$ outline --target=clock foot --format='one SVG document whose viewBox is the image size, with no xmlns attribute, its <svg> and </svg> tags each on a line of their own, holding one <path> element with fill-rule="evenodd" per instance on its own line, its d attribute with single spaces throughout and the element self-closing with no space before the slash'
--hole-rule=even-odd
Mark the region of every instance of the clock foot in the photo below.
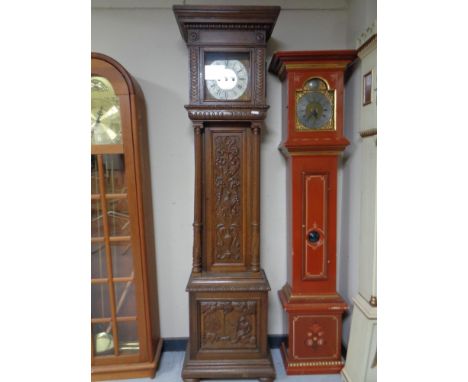
<svg viewBox="0 0 468 382">
<path fill-rule="evenodd" d="M 198 382 L 201 380 L 197 379 L 183 379 L 184 382 Z"/>
<path fill-rule="evenodd" d="M 272 378 L 268 378 L 269 377 L 265 378 L 259 378 L 259 381 L 262 382 L 272 382 L 275 380 Z"/>
</svg>

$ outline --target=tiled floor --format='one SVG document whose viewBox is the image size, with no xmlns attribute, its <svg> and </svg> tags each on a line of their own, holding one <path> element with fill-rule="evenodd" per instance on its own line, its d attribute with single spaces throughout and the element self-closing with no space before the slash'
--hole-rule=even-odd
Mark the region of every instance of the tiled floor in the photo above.
<svg viewBox="0 0 468 382">
<path fill-rule="evenodd" d="M 145 379 L 136 379 L 121 381 L 122 382 L 181 382 L 181 371 L 184 358 L 185 352 L 163 352 L 161 360 L 155 379 L 143 378 Z M 286 376 L 285 371 L 283 366 L 279 349 L 272 349 L 272 354 L 277 375 L 276 382 L 341 382 L 342 380 L 340 374 L 332 375 L 316 375 L 294 376 Z M 258 380 L 230 380 L 228 382 L 258 382 Z M 212 382 L 221 382 L 220 380 L 206 380 Z M 221 381 L 223 382 L 227 382 L 228 380 L 223 380 Z"/>
</svg>

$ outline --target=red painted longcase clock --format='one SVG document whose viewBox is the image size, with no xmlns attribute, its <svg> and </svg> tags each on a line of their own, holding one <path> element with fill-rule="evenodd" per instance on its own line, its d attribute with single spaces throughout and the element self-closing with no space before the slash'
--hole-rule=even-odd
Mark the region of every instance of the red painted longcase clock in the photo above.
<svg viewBox="0 0 468 382">
<path fill-rule="evenodd" d="M 343 366 L 341 350 L 342 315 L 348 306 L 336 290 L 337 171 L 341 153 L 349 143 L 343 134 L 343 102 L 344 72 L 355 56 L 355 51 L 296 51 L 275 53 L 268 70 L 278 76 L 283 83 L 283 139 L 280 149 L 288 160 L 287 174 L 288 180 L 287 196 L 288 220 L 288 281 L 279 292 L 280 300 L 288 318 L 288 344 L 282 344 L 281 351 L 287 374 L 305 374 L 338 373 Z"/>
</svg>

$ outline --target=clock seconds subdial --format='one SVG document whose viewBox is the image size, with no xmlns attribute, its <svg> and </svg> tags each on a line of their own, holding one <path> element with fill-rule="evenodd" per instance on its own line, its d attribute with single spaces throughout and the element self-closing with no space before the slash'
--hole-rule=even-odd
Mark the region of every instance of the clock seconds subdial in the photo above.
<svg viewBox="0 0 468 382">
<path fill-rule="evenodd" d="M 321 129 L 332 117 L 333 107 L 329 99 L 321 92 L 308 92 L 299 97 L 297 104 L 296 114 L 299 121 L 305 128 L 312 129 Z"/>
<path fill-rule="evenodd" d="M 248 73 L 244 64 L 239 60 L 217 60 L 208 65 L 205 66 L 205 73 L 206 87 L 211 96 L 219 100 L 235 100 L 240 98 L 246 91 L 248 84 Z"/>
</svg>

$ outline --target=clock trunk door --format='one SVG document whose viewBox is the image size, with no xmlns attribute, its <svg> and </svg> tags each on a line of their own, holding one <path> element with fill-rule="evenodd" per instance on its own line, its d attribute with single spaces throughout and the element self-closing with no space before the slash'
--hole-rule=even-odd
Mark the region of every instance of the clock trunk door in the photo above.
<svg viewBox="0 0 468 382">
<path fill-rule="evenodd" d="M 210 126 L 205 129 L 205 148 L 206 152 L 205 173 L 206 194 L 204 203 L 206 224 L 206 269 L 213 272 L 222 271 L 229 271 L 238 272 L 248 270 L 251 262 L 250 247 L 250 223 L 251 202 L 247 195 L 249 191 L 251 174 L 247 165 L 251 151 L 250 146 L 252 133 L 248 125 L 232 123 L 228 125 Z"/>
</svg>

